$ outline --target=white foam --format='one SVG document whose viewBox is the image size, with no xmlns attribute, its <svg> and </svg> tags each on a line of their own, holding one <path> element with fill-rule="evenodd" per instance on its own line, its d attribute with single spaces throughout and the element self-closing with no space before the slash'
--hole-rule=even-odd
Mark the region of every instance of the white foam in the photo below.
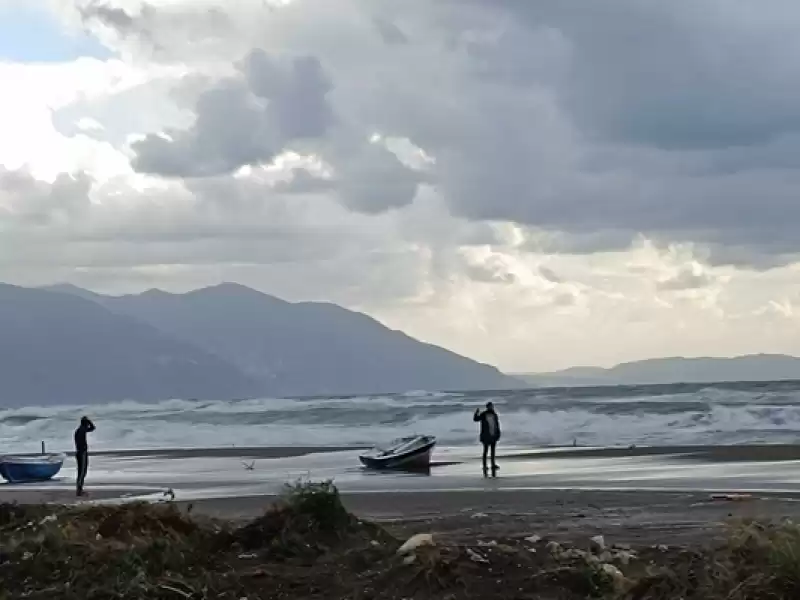
<svg viewBox="0 0 800 600">
<path fill-rule="evenodd" d="M 173 400 L 150 404 L 124 402 L 88 407 L 25 408 L 0 410 L 0 452 L 37 452 L 41 440 L 47 441 L 49 451 L 64 451 L 72 448 L 72 434 L 81 415 L 89 413 L 99 428 L 90 436 L 93 449 L 137 449 L 170 447 L 319 446 L 370 445 L 403 435 L 421 433 L 437 435 L 442 445 L 464 445 L 477 443 L 477 427 L 472 418 L 473 408 L 493 399 L 500 414 L 504 443 L 529 446 L 569 445 L 575 440 L 586 446 L 706 444 L 753 442 L 788 442 L 800 435 L 800 407 L 796 403 L 798 391 L 756 392 L 707 388 L 690 393 L 648 395 L 633 392 L 623 396 L 558 393 L 548 390 L 508 393 L 496 396 L 416 392 L 394 395 L 309 399 L 265 399 L 222 402 Z"/>
</svg>

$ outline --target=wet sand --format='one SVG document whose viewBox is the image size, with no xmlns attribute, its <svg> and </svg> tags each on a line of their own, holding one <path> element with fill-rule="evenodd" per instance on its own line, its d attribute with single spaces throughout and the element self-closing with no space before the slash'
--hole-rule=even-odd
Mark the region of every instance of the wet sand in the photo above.
<svg viewBox="0 0 800 600">
<path fill-rule="evenodd" d="M 722 532 L 726 521 L 744 518 L 775 519 L 800 517 L 800 446 L 735 446 L 715 447 L 510 450 L 500 457 L 501 476 L 496 479 L 480 477 L 474 449 L 443 449 L 436 454 L 445 465 L 432 469 L 429 476 L 369 473 L 357 467 L 357 448 L 241 448 L 133 451 L 94 453 L 87 484 L 91 502 L 138 498 L 153 501 L 173 500 L 163 492 L 173 488 L 177 504 L 195 514 L 227 519 L 248 519 L 261 513 L 285 484 L 301 478 L 318 480 L 332 478 L 341 489 L 346 507 L 361 517 L 390 524 L 401 533 L 434 531 L 454 538 L 540 536 L 569 538 L 601 533 L 620 543 L 681 544 L 708 540 Z M 59 481 L 31 486 L 0 485 L 0 502 L 75 503 L 71 461 L 67 462 Z M 751 492 L 744 500 L 711 500 L 711 490 Z"/>
</svg>

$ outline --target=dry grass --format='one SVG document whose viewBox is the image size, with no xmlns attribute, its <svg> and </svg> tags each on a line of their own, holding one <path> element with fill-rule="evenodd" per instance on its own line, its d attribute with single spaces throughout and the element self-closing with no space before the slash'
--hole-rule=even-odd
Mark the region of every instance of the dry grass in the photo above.
<svg viewBox="0 0 800 600">
<path fill-rule="evenodd" d="M 800 528 L 792 523 L 770 525 L 751 521 L 732 524 L 726 542 L 716 547 L 664 552 L 643 549 L 636 560 L 624 565 L 624 586 L 610 576 L 596 556 L 572 555 L 567 559 L 546 552 L 543 544 L 536 553 L 516 539 L 494 545 L 469 547 L 438 544 L 417 549 L 411 561 L 395 555 L 400 542 L 378 527 L 361 521 L 345 511 L 335 487 L 329 482 L 294 485 L 263 516 L 238 529 L 194 521 L 171 505 L 128 504 L 124 506 L 83 508 L 0 505 L 0 599 L 161 599 L 184 600 L 347 598 L 362 600 L 496 598 L 651 600 L 791 600 L 800 599 Z"/>
</svg>

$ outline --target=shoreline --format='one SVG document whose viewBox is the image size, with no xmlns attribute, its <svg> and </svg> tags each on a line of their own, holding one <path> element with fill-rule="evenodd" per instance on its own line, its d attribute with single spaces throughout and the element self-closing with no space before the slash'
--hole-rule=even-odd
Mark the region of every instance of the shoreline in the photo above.
<svg viewBox="0 0 800 600">
<path fill-rule="evenodd" d="M 400 537 L 429 532 L 455 543 L 468 539 L 523 538 L 534 534 L 560 541 L 602 535 L 616 543 L 650 545 L 686 546 L 721 539 L 729 523 L 739 520 L 757 520 L 768 522 L 786 519 L 800 520 L 800 495 L 774 494 L 731 495 L 729 499 L 714 499 L 712 494 L 696 492 L 581 490 L 497 490 L 424 491 L 341 493 L 343 505 L 358 518 L 381 524 Z M 243 523 L 262 516 L 280 496 L 272 494 L 237 497 L 173 501 L 160 490 L 150 490 L 149 503 L 170 504 L 193 516 L 234 523 Z M 48 492 L 36 490 L 0 493 L 0 504 L 5 503 L 90 506 L 121 498 L 126 490 L 94 492 L 85 500 L 77 500 L 71 490 L 61 489 Z"/>
<path fill-rule="evenodd" d="M 732 446 L 685 446 L 629 448 L 509 448 L 497 458 L 502 468 L 497 479 L 480 477 L 476 448 L 442 448 L 430 475 L 367 472 L 358 465 L 356 454 L 360 447 L 345 446 L 118 450 L 92 452 L 86 500 L 74 497 L 73 465 L 68 461 L 58 480 L 40 484 L 0 485 L 0 503 L 41 504 L 115 504 L 138 500 L 149 502 L 174 501 L 175 505 L 202 516 L 237 521 L 259 517 L 286 485 L 299 480 L 314 481 L 334 480 L 347 507 L 359 517 L 385 523 L 404 531 L 423 532 L 432 528 L 456 539 L 472 533 L 512 537 L 521 533 L 566 537 L 588 534 L 609 534 L 623 542 L 693 543 L 722 532 L 724 523 L 733 518 L 800 518 L 800 486 L 788 486 L 782 491 L 779 477 L 760 479 L 769 467 L 791 478 L 800 455 L 800 445 L 755 444 Z M 742 501 L 712 501 L 712 490 L 736 492 L 750 490 Z M 677 480 L 683 488 L 667 486 Z"/>
<path fill-rule="evenodd" d="M 498 460 L 603 458 L 672 456 L 678 458 L 705 460 L 717 462 L 734 461 L 800 461 L 800 444 L 769 443 L 748 443 L 746 444 L 704 445 L 626 446 L 591 447 L 566 445 L 560 446 L 527 446 L 511 444 L 507 445 L 508 450 L 503 453 L 503 446 L 498 446 Z M 373 447 L 365 444 L 334 446 L 330 445 L 312 446 L 241 446 L 170 448 L 114 449 L 90 450 L 90 456 L 117 458 L 156 458 L 171 459 L 194 458 L 240 458 L 273 459 L 292 458 L 317 454 L 328 454 L 369 450 Z M 449 446 L 438 446 L 446 452 L 454 451 L 476 457 L 480 454 L 480 444 Z M 13 453 L 19 456 L 38 456 L 37 452 Z M 62 453 L 69 457 L 74 457 L 74 451 L 55 452 Z M 448 461 L 433 461 L 439 463 Z"/>
</svg>

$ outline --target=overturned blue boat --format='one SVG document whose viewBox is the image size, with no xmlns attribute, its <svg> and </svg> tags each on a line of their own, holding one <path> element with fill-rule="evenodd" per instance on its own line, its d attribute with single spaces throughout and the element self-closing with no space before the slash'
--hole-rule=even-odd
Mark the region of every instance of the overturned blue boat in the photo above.
<svg viewBox="0 0 800 600">
<path fill-rule="evenodd" d="M 10 483 L 23 483 L 48 481 L 58 474 L 66 457 L 62 452 L 55 454 L 31 455 L 8 455 L 0 456 L 0 476 Z"/>
</svg>

